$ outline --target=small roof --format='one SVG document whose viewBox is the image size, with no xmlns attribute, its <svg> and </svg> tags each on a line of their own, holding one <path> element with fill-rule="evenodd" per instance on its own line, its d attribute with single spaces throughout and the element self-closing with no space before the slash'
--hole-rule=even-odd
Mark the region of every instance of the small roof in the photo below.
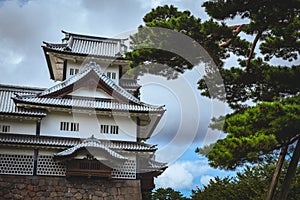
<svg viewBox="0 0 300 200">
<path fill-rule="evenodd" d="M 124 43 L 125 39 L 107 38 L 103 37 L 99 37 L 87 35 L 78 34 L 62 31 L 66 35 L 62 40 L 62 44 L 43 42 L 46 46 L 43 46 L 44 50 L 54 51 L 59 52 L 71 54 L 82 55 L 87 55 L 107 57 L 114 58 L 119 58 L 124 56 L 124 52 L 127 50 L 127 46 Z"/>
<path fill-rule="evenodd" d="M 82 141 L 82 143 L 76 145 L 70 148 L 58 153 L 54 154 L 55 157 L 65 157 L 70 156 L 74 154 L 81 149 L 86 149 L 92 151 L 91 148 L 96 148 L 102 150 L 112 157 L 115 158 L 122 160 L 128 160 L 125 157 L 112 150 L 105 145 L 99 140 L 93 136 L 91 137 L 86 139 Z"/>
<path fill-rule="evenodd" d="M 12 98 L 17 96 L 28 95 L 35 95 L 41 92 L 44 89 L 38 88 L 22 87 L 18 86 L 2 85 L 0 85 L 0 114 L 19 115 L 29 116 L 42 117 L 46 116 L 46 112 L 44 110 L 32 109 L 28 109 L 17 107 L 13 101 Z"/>
<path fill-rule="evenodd" d="M 35 104 L 47 106 L 59 106 L 63 107 L 76 108 L 84 108 L 102 110 L 131 111 L 146 112 L 164 112 L 165 108 L 162 106 L 156 106 L 147 104 L 142 102 L 137 98 L 121 87 L 105 75 L 98 64 L 94 62 L 90 62 L 83 67 L 78 74 L 75 75 L 56 85 L 37 94 L 21 95 L 13 97 L 16 103 L 27 104 Z M 80 85 L 85 84 L 92 79 L 97 83 L 97 87 L 101 87 L 106 90 L 108 94 L 114 97 L 113 101 L 108 99 L 101 99 L 72 97 L 65 95 L 72 91 L 75 85 L 80 87 Z"/>
</svg>

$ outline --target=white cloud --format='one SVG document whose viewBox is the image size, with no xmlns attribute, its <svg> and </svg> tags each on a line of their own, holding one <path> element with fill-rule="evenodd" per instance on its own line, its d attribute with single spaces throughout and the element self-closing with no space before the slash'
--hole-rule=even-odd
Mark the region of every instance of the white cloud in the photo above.
<svg viewBox="0 0 300 200">
<path fill-rule="evenodd" d="M 193 185 L 193 175 L 179 163 L 171 166 L 160 176 L 155 181 L 157 189 L 161 187 L 164 188 L 170 187 L 176 190 L 181 189 L 190 189 Z"/>
<path fill-rule="evenodd" d="M 167 168 L 165 172 L 162 175 L 155 179 L 156 188 L 161 188 L 159 187 L 165 188 L 170 187 L 174 189 L 180 190 L 181 189 L 191 189 L 195 187 L 195 185 L 194 180 L 201 175 L 206 173 L 211 169 L 208 165 L 204 160 L 198 160 L 194 161 L 189 161 L 177 162 Z"/>
<path fill-rule="evenodd" d="M 201 176 L 200 181 L 201 184 L 204 185 L 208 185 L 210 181 L 210 180 L 214 180 L 214 177 L 213 177 L 209 175 L 203 175 L 205 176 Z"/>
</svg>

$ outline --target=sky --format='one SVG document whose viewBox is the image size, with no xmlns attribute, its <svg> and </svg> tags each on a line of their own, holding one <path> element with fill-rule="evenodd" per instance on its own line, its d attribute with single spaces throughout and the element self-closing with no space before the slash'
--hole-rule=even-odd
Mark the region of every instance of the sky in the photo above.
<svg viewBox="0 0 300 200">
<path fill-rule="evenodd" d="M 107 37 L 125 36 L 136 31 L 137 27 L 142 24 L 142 17 L 158 5 L 173 4 L 181 10 L 189 10 L 194 15 L 204 20 L 209 19 L 201 6 L 204 0 L 132 0 L 120 1 L 114 0 L 106 1 L 102 0 L 94 1 L 88 0 L 84 1 L 78 0 L 71 1 L 67 0 L 37 1 L 22 0 L 18 1 L 6 1 L 0 0 L 0 65 L 1 75 L 0 84 L 21 85 L 40 87 L 49 87 L 55 84 L 50 77 L 41 46 L 43 41 L 59 43 L 63 36 L 61 30 L 77 33 Z M 195 148 L 214 142 L 223 135 L 207 128 L 211 118 L 215 116 L 224 115 L 228 108 L 224 104 L 201 97 L 197 87 L 197 82 L 202 75 L 200 67 L 188 72 L 176 79 L 168 81 L 164 78 L 151 75 L 141 77 L 139 82 L 142 86 L 142 100 L 148 103 L 162 105 L 166 105 L 167 111 L 162 119 L 149 143 L 157 143 L 159 148 L 156 156 L 159 161 L 168 162 L 168 169 L 159 177 L 155 181 L 157 187 L 171 187 L 182 192 L 186 195 L 190 194 L 191 189 L 195 189 L 208 183 L 210 179 L 216 176 L 227 176 L 230 172 L 210 168 L 207 159 L 195 153 Z"/>
</svg>

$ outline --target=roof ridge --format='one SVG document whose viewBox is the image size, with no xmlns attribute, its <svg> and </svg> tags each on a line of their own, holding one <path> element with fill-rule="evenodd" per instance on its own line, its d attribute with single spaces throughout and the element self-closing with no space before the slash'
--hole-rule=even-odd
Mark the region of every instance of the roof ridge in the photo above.
<svg viewBox="0 0 300 200">
<path fill-rule="evenodd" d="M 129 38 L 118 38 L 104 37 L 91 35 L 85 34 L 81 34 L 69 32 L 62 30 L 61 32 L 65 34 L 66 39 L 70 37 L 71 36 L 80 37 L 88 39 L 88 38 L 102 40 L 110 40 L 119 41 L 126 40 Z"/>
<path fill-rule="evenodd" d="M 29 86 L 13 85 L 5 84 L 0 84 L 0 90 L 4 90 L 3 89 L 7 90 L 11 89 L 18 90 L 29 90 L 25 92 L 30 92 L 30 90 L 33 91 L 41 91 L 46 89 L 44 88 L 35 87 Z"/>
</svg>

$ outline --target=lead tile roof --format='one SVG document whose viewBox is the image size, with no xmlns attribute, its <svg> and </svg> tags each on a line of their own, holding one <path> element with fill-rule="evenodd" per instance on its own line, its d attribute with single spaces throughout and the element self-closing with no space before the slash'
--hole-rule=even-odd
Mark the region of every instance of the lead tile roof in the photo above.
<svg viewBox="0 0 300 200">
<path fill-rule="evenodd" d="M 88 138 L 82 141 L 82 143 L 76 145 L 70 148 L 58 153 L 54 154 L 55 156 L 62 157 L 71 155 L 80 149 L 85 148 L 97 148 L 101 149 L 105 151 L 111 156 L 119 159 L 125 160 L 128 158 L 123 157 L 123 156 L 107 147 L 106 145 L 99 140 L 95 138 L 93 136 L 90 138 Z"/>
<path fill-rule="evenodd" d="M 56 44 L 44 42 L 44 44 L 47 46 L 43 46 L 48 49 L 63 52 L 75 54 L 81 54 L 97 56 L 111 57 L 115 57 L 115 58 L 124 56 L 124 52 L 125 52 L 127 48 L 124 44 L 124 40 L 123 39 L 119 39 L 99 37 L 70 33 L 62 31 L 65 35 L 65 37 L 63 40 L 63 44 Z"/>
<path fill-rule="evenodd" d="M 84 141 L 82 139 L 78 138 L 59 137 L 53 136 L 44 136 L 28 135 L 18 134 L 5 133 L 1 134 L 0 135 L 0 144 L 8 144 L 31 145 L 38 145 L 52 147 L 58 147 L 69 148 L 80 144 Z M 102 144 L 109 148 L 113 150 L 117 150 L 138 151 L 155 151 L 156 149 L 156 145 L 152 145 L 148 144 L 135 142 L 117 141 L 102 140 L 98 140 Z"/>
<path fill-rule="evenodd" d="M 0 114 L 12 114 L 21 115 L 40 116 L 45 116 L 46 112 L 42 110 L 38 110 L 21 108 L 16 106 L 12 99 L 12 97 L 19 95 L 34 95 L 42 91 L 39 89 L 25 88 L 13 86 L 0 85 Z"/>
<path fill-rule="evenodd" d="M 132 111 L 147 112 L 147 111 L 156 112 L 163 112 L 166 110 L 161 106 L 155 106 L 147 104 L 142 102 L 127 91 L 118 85 L 104 74 L 101 70 L 100 66 L 94 62 L 90 62 L 83 67 L 78 74 L 75 75 L 56 85 L 37 94 L 21 95 L 13 97 L 17 102 L 28 104 L 37 104 L 47 106 L 59 106 L 66 107 L 95 109 L 102 110 Z M 65 98 L 57 97 L 49 97 L 49 94 L 52 94 L 74 84 L 86 76 L 92 71 L 96 73 L 99 79 L 110 88 L 113 92 L 118 94 L 128 101 L 126 102 L 120 102 L 112 100 L 107 100 L 91 98 L 83 98 L 63 97 Z"/>
</svg>

